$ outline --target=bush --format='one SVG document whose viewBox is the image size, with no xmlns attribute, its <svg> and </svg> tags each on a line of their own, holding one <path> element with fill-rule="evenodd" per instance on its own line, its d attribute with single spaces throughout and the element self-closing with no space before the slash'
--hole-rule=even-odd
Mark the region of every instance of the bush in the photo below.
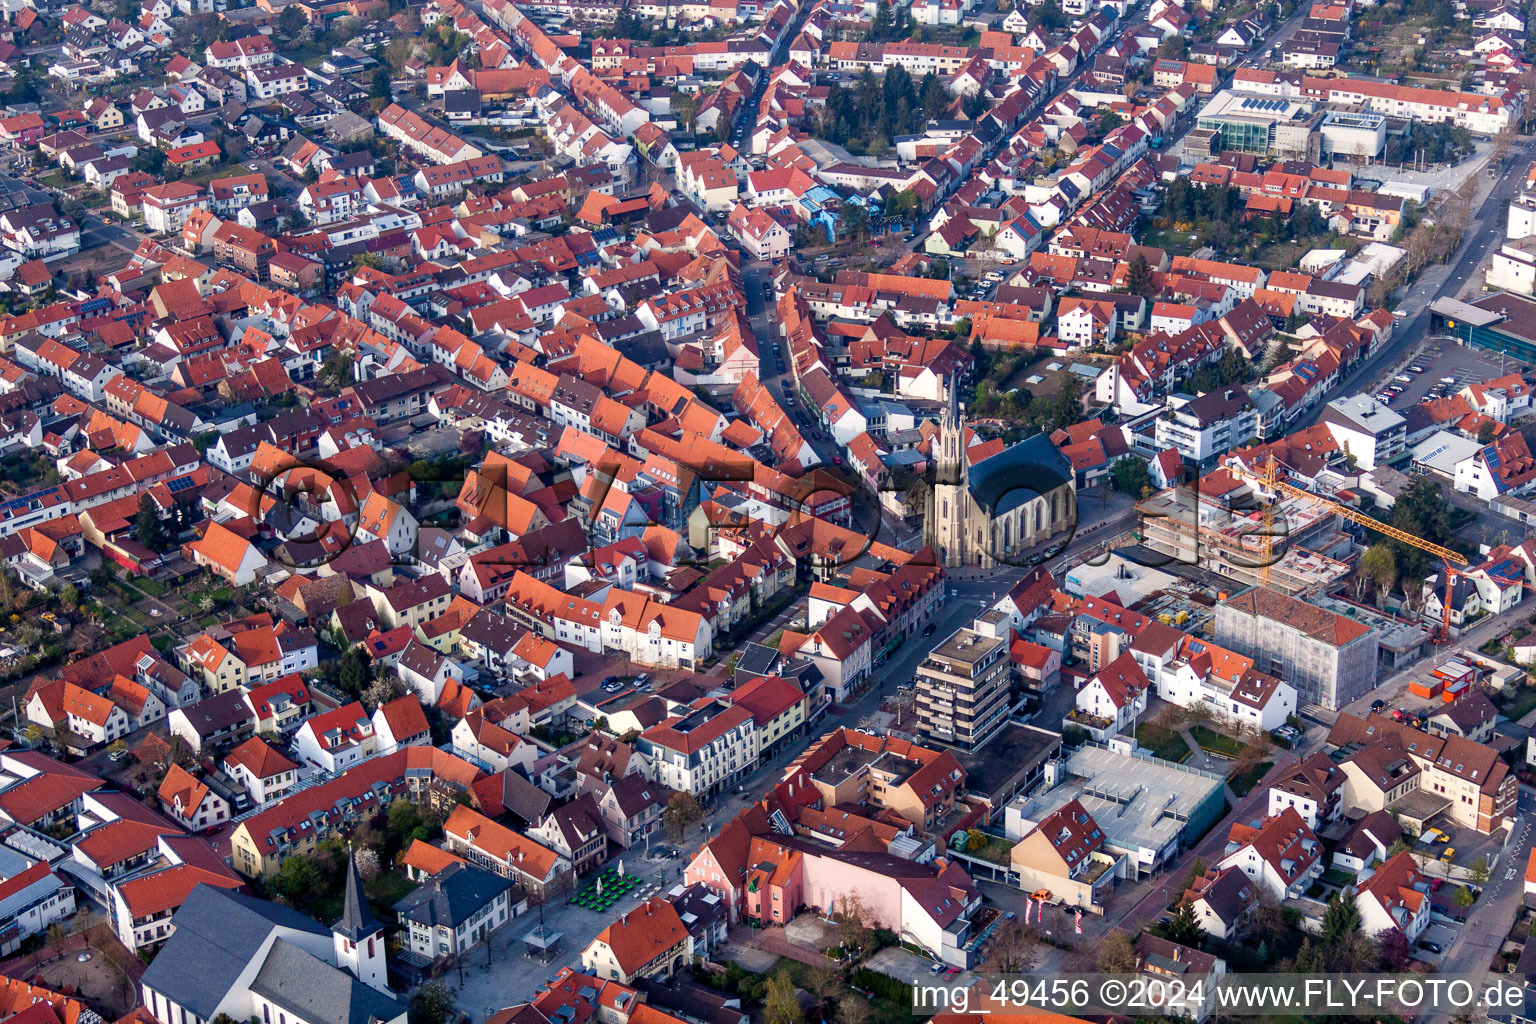
<svg viewBox="0 0 1536 1024">
<path fill-rule="evenodd" d="M 897 979 L 865 967 L 858 967 L 850 975 L 851 984 L 873 992 L 876 997 L 908 1007 L 912 1005 L 912 986 Z"/>
</svg>

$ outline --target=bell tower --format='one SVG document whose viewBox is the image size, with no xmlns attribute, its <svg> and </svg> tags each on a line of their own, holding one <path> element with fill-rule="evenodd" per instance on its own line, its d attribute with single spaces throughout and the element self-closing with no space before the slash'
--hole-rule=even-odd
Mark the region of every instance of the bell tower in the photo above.
<svg viewBox="0 0 1536 1024">
<path fill-rule="evenodd" d="M 343 917 L 333 927 L 333 946 L 338 966 L 353 973 L 361 982 L 388 994 L 385 946 L 382 927 L 372 916 L 363 893 L 353 854 L 349 848 Z"/>
<path fill-rule="evenodd" d="M 945 405 L 941 415 L 934 480 L 925 517 L 925 541 L 932 546 L 947 566 L 967 565 L 967 523 L 970 505 L 967 459 L 965 453 L 965 415 L 960 403 L 958 376 L 952 373 L 947 377 L 945 385 Z"/>
</svg>

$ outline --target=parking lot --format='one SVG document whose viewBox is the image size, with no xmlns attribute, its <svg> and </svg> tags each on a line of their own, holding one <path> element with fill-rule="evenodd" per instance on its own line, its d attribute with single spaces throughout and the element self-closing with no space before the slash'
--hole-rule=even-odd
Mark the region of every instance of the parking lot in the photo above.
<svg viewBox="0 0 1536 1024">
<path fill-rule="evenodd" d="M 970 972 L 961 972 L 947 976 L 942 972 L 934 974 L 935 961 L 917 955 L 899 947 L 890 947 L 879 952 L 870 960 L 868 966 L 879 972 L 914 985 L 931 985 L 941 981 L 947 986 L 953 985 L 964 986 L 971 980 Z"/>
<path fill-rule="evenodd" d="M 1448 339 L 1432 337 L 1409 364 L 1423 367 L 1422 372 L 1414 373 L 1410 369 L 1379 382 L 1376 394 L 1380 397 L 1387 386 L 1399 386 L 1403 389 L 1390 402 L 1391 407 L 1400 412 L 1425 398 L 1432 391 L 1453 395 L 1469 383 L 1478 383 L 1510 373 L 1528 370 L 1530 366 L 1496 352 L 1458 344 Z M 1409 381 L 1401 380 L 1401 376 L 1411 377 Z"/>
<path fill-rule="evenodd" d="M 1451 925 L 1435 922 L 1426 928 L 1418 943 L 1418 947 L 1413 953 L 1415 958 L 1438 965 L 1444 951 L 1450 948 L 1457 934 L 1457 929 Z M 1432 943 L 1443 952 L 1439 954 L 1431 952 L 1424 943 Z"/>
</svg>

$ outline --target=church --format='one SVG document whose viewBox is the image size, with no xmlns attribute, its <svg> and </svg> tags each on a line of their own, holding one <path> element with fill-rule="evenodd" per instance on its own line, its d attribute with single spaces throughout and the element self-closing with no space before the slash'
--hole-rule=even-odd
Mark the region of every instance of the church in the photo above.
<svg viewBox="0 0 1536 1024">
<path fill-rule="evenodd" d="M 1076 524 L 1075 475 L 1068 460 L 1044 434 L 1034 435 L 972 465 L 967 453 L 965 414 L 958 401 L 958 382 L 952 377 L 946 389 L 947 401 L 941 417 L 940 432 L 934 442 L 937 449 L 936 468 L 925 517 L 925 539 L 948 567 L 991 568 L 999 564 L 1018 564 L 1034 548 L 1070 535 Z"/>
<path fill-rule="evenodd" d="M 393 997 L 387 986 L 384 928 L 370 914 L 354 862 L 348 861 L 343 918 L 327 930 L 299 911 L 207 884 L 198 884 L 172 918 L 173 932 L 139 982 L 144 1006 L 163 1024 L 208 1024 L 220 1015 L 263 1024 L 406 1024 L 408 1008 Z"/>
</svg>

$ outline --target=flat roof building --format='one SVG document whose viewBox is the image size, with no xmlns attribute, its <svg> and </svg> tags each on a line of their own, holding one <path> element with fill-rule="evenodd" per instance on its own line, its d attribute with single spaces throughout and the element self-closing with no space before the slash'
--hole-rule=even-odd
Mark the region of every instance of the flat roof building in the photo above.
<svg viewBox="0 0 1536 1024">
<path fill-rule="evenodd" d="M 1018 797 L 1005 807 L 1005 831 L 1008 838 L 1017 841 L 1069 802 L 1077 800 L 1105 833 L 1104 850 L 1125 857 L 1140 878 L 1163 866 L 1184 845 L 1190 845 L 1213 826 L 1224 813 L 1224 777 L 1140 753 L 1086 744 L 1064 758 L 1047 763 L 1043 791 Z"/>
<path fill-rule="evenodd" d="M 934 740 L 968 750 L 981 747 L 1001 729 L 1008 717 L 1011 667 L 1006 640 L 961 627 L 939 644 L 917 668 L 915 705 L 921 732 Z"/>
</svg>

